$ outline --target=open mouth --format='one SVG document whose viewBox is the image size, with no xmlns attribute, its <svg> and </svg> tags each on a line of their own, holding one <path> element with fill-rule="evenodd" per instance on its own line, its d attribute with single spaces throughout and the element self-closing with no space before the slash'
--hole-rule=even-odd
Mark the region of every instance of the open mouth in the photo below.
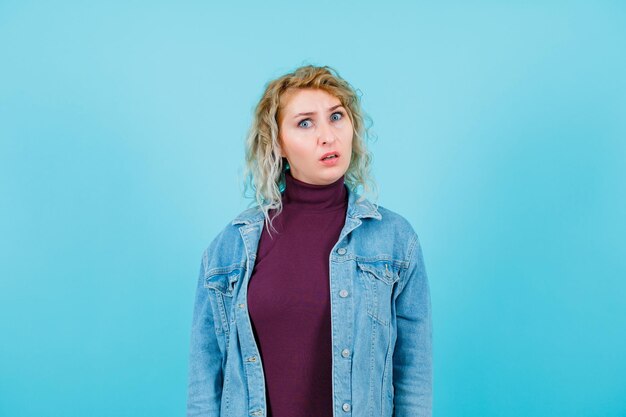
<svg viewBox="0 0 626 417">
<path fill-rule="evenodd" d="M 339 157 L 338 153 L 329 153 L 320 159 L 321 161 L 325 161 L 338 158 Z"/>
</svg>

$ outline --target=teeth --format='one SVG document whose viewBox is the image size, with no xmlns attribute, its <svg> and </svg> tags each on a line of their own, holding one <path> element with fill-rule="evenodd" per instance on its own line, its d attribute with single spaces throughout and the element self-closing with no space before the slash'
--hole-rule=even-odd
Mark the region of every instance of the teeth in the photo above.
<svg viewBox="0 0 626 417">
<path fill-rule="evenodd" d="M 323 158 L 323 160 L 330 159 L 336 157 L 335 155 L 330 155 L 330 156 Z"/>
</svg>

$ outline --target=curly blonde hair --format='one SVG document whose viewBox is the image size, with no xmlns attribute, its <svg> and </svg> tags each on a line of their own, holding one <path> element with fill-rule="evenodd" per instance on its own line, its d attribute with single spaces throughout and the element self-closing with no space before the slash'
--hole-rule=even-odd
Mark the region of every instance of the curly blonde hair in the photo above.
<svg viewBox="0 0 626 417">
<path fill-rule="evenodd" d="M 246 166 L 244 172 L 244 197 L 255 197 L 249 205 L 258 205 L 264 213 L 266 224 L 273 229 L 272 220 L 282 212 L 282 202 L 281 193 L 285 187 L 285 170 L 289 168 L 287 159 L 279 155 L 279 128 L 278 124 L 281 96 L 289 89 L 320 89 L 336 97 L 346 109 L 353 126 L 353 134 L 351 161 L 344 178 L 345 185 L 354 193 L 360 185 L 365 195 L 373 192 L 377 197 L 377 185 L 371 175 L 371 154 L 365 146 L 365 140 L 370 138 L 369 126 L 365 126 L 364 121 L 369 121 L 371 126 L 371 119 L 363 112 L 357 92 L 349 83 L 340 77 L 337 71 L 328 66 L 304 65 L 266 84 L 264 92 L 254 111 L 254 117 L 246 139 Z M 254 192 L 254 196 L 248 196 L 247 191 L 251 188 Z M 273 208 L 275 213 L 270 220 L 269 213 Z M 366 197 L 362 194 L 358 201 L 362 201 Z"/>
</svg>

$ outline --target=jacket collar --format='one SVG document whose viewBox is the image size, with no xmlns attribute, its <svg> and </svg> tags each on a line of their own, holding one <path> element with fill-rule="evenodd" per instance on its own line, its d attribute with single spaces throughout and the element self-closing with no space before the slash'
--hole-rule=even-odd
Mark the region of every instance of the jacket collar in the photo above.
<svg viewBox="0 0 626 417">
<path fill-rule="evenodd" d="M 348 193 L 348 198 L 347 217 L 355 219 L 358 218 L 366 218 L 371 217 L 379 220 L 383 218 L 378 210 L 378 206 L 374 204 L 365 198 L 359 202 L 355 201 L 361 196 L 359 194 L 347 187 Z M 263 213 L 259 206 L 257 205 L 246 210 L 241 213 L 232 221 L 232 225 L 241 224 L 249 224 L 263 221 L 264 217 Z"/>
</svg>

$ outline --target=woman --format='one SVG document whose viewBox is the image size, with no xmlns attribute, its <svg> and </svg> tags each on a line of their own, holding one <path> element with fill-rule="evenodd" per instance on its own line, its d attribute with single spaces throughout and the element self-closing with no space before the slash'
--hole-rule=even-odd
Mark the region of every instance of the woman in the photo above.
<svg viewBox="0 0 626 417">
<path fill-rule="evenodd" d="M 194 308 L 190 350 L 188 416 L 237 416 L 307 417 L 356 416 L 412 417 L 431 416 L 432 392 L 431 308 L 428 283 L 418 236 L 405 218 L 390 210 L 374 204 L 356 192 L 358 185 L 368 191 L 370 157 L 365 147 L 363 117 L 357 92 L 330 67 L 304 66 L 269 83 L 256 109 L 247 144 L 247 178 L 255 192 L 256 202 L 227 225 L 203 253 Z"/>
</svg>

